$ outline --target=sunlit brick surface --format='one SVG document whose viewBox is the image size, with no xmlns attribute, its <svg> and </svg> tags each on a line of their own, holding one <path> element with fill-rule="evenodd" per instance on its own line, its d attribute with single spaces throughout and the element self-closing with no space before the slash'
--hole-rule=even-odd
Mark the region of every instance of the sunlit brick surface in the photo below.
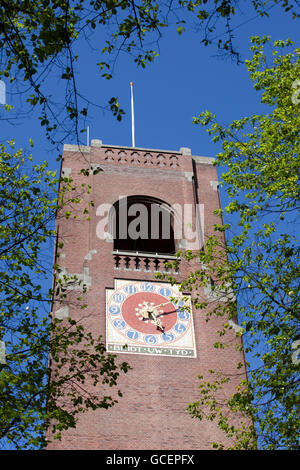
<svg viewBox="0 0 300 470">
<path fill-rule="evenodd" d="M 124 264 L 116 269 L 112 241 L 98 238 L 96 229 L 101 217 L 97 215 L 97 208 L 104 204 L 114 204 L 120 197 L 139 195 L 155 197 L 170 205 L 192 205 L 195 219 L 195 200 L 204 205 L 204 236 L 212 232 L 213 224 L 221 222 L 212 212 L 220 206 L 217 187 L 217 172 L 212 163 L 213 159 L 174 152 L 95 145 L 90 147 L 83 147 L 81 152 L 74 146 L 65 146 L 62 170 L 64 175 L 71 176 L 84 202 L 74 209 L 79 215 L 89 201 L 93 201 L 89 221 L 82 217 L 78 220 L 58 218 L 59 239 L 65 243 L 60 251 L 63 255 L 56 261 L 71 273 L 84 274 L 89 286 L 84 300 L 89 307 L 83 311 L 71 308 L 71 315 L 75 318 L 84 317 L 83 324 L 96 335 L 101 334 L 106 339 L 105 288 L 114 288 L 114 279 L 143 280 L 155 281 L 155 270 L 135 269 L 133 264 Z M 224 350 L 218 350 L 213 347 L 214 342 L 219 340 L 217 333 L 222 320 L 214 318 L 206 323 L 204 311 L 193 311 L 197 358 L 171 357 L 160 357 L 153 355 L 119 354 L 120 361 L 126 361 L 132 366 L 132 370 L 120 376 L 118 386 L 124 394 L 117 405 L 107 410 L 92 411 L 81 415 L 76 428 L 63 433 L 61 441 L 52 441 L 48 449 L 160 449 L 164 450 L 181 449 L 210 449 L 213 441 L 223 440 L 223 435 L 214 422 L 194 420 L 186 411 L 187 404 L 199 398 L 197 374 L 209 378 L 208 369 L 219 370 L 233 374 L 238 371 L 238 378 L 234 379 L 226 393 L 230 394 L 244 373 L 243 369 L 237 371 L 236 366 L 239 361 L 244 362 L 243 353 L 236 351 L 236 345 L 241 343 L 232 332 L 230 345 Z M 176 279 L 181 280 L 194 268 L 199 268 L 195 262 L 192 266 L 182 260 Z M 101 167 L 100 173 L 85 176 L 80 169 Z M 90 184 L 92 193 L 87 195 L 81 188 L 81 184 Z M 176 241 L 176 249 L 185 243 L 184 238 Z M 97 390 L 100 395 L 103 391 L 99 384 Z M 109 394 L 116 393 L 110 389 Z M 194 183 L 197 179 L 196 189 Z"/>
</svg>

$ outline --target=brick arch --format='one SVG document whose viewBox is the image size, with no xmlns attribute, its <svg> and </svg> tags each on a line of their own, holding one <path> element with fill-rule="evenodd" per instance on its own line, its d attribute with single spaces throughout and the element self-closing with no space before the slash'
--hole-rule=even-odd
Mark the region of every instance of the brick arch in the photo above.
<svg viewBox="0 0 300 470">
<path fill-rule="evenodd" d="M 109 214 L 109 230 L 112 235 L 114 243 L 114 250 L 134 252 L 169 254 L 174 254 L 176 250 L 176 242 L 174 236 L 174 222 L 177 216 L 176 211 L 166 202 L 153 196 L 141 195 L 133 195 L 119 199 L 114 203 Z"/>
</svg>

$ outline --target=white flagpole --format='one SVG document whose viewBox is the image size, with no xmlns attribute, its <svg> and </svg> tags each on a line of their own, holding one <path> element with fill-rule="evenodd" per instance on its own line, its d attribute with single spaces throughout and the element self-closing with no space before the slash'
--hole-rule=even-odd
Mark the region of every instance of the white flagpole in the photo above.
<svg viewBox="0 0 300 470">
<path fill-rule="evenodd" d="M 89 139 L 90 141 L 89 136 L 89 126 L 87 126 L 87 146 L 89 146 Z"/>
<path fill-rule="evenodd" d="M 135 147 L 135 134 L 134 117 L 134 108 L 133 91 L 133 82 L 130 82 L 131 92 L 131 106 L 132 124 L 132 147 Z"/>
<path fill-rule="evenodd" d="M 0 80 L 0 104 L 1 104 L 5 105 L 6 103 L 6 86 L 4 81 Z"/>
</svg>

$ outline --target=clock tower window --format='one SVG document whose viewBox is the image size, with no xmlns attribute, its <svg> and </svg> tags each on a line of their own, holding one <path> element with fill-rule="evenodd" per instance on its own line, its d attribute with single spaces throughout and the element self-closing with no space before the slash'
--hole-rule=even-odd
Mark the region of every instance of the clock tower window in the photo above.
<svg viewBox="0 0 300 470">
<path fill-rule="evenodd" d="M 114 244 L 114 251 L 132 252 L 155 253 L 173 255 L 176 251 L 173 226 L 174 222 L 174 215 L 169 205 L 163 201 L 152 197 L 142 196 L 131 196 L 121 199 L 115 203 L 110 215 L 110 233 L 113 234 Z"/>
</svg>

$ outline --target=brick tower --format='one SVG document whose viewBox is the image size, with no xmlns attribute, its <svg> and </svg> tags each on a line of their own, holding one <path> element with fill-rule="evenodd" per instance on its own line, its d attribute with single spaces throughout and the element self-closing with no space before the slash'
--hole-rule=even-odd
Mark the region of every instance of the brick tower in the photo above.
<svg viewBox="0 0 300 470">
<path fill-rule="evenodd" d="M 104 335 L 107 349 L 131 365 L 132 369 L 126 374 L 120 376 L 118 386 L 124 394 L 117 404 L 107 411 L 103 409 L 82 414 L 75 429 L 63 433 L 61 441 L 55 441 L 49 445 L 49 449 L 155 449 L 159 450 L 186 449 L 211 449 L 211 442 L 225 439 L 215 423 L 193 419 L 186 411 L 187 404 L 199 399 L 199 373 L 205 377 L 210 369 L 231 373 L 238 362 L 244 363 L 243 354 L 235 348 L 240 343 L 233 331 L 231 345 L 218 353 L 213 347 L 222 320 L 212 319 L 206 323 L 204 312 L 190 309 L 189 299 L 182 301 L 175 286 L 156 277 L 156 273 L 167 272 L 166 261 L 172 262 L 178 249 L 200 249 L 205 238 L 214 224 L 220 221 L 212 212 L 220 207 L 216 169 L 212 157 L 192 156 L 189 148 L 182 148 L 178 151 L 156 150 L 105 145 L 99 140 L 92 140 L 90 146 L 64 145 L 62 172 L 63 177 L 71 176 L 78 188 L 83 184 L 89 184 L 90 192 L 85 194 L 83 204 L 93 201 L 89 219 L 62 218 L 58 222 L 58 240 L 65 242 L 58 261 L 63 273 L 77 276 L 86 286 L 85 300 L 86 304 L 84 325 L 94 333 Z M 180 281 L 196 266 L 180 260 L 178 265 L 168 273 Z M 53 305 L 56 318 L 63 318 L 68 315 L 80 316 L 81 312 L 71 311 L 68 306 Z M 91 169 L 88 175 L 81 171 L 84 167 Z M 210 293 L 207 289 L 202 295 L 209 297 Z M 177 304 L 169 298 L 179 299 Z M 241 368 L 239 379 L 245 371 Z"/>
</svg>

